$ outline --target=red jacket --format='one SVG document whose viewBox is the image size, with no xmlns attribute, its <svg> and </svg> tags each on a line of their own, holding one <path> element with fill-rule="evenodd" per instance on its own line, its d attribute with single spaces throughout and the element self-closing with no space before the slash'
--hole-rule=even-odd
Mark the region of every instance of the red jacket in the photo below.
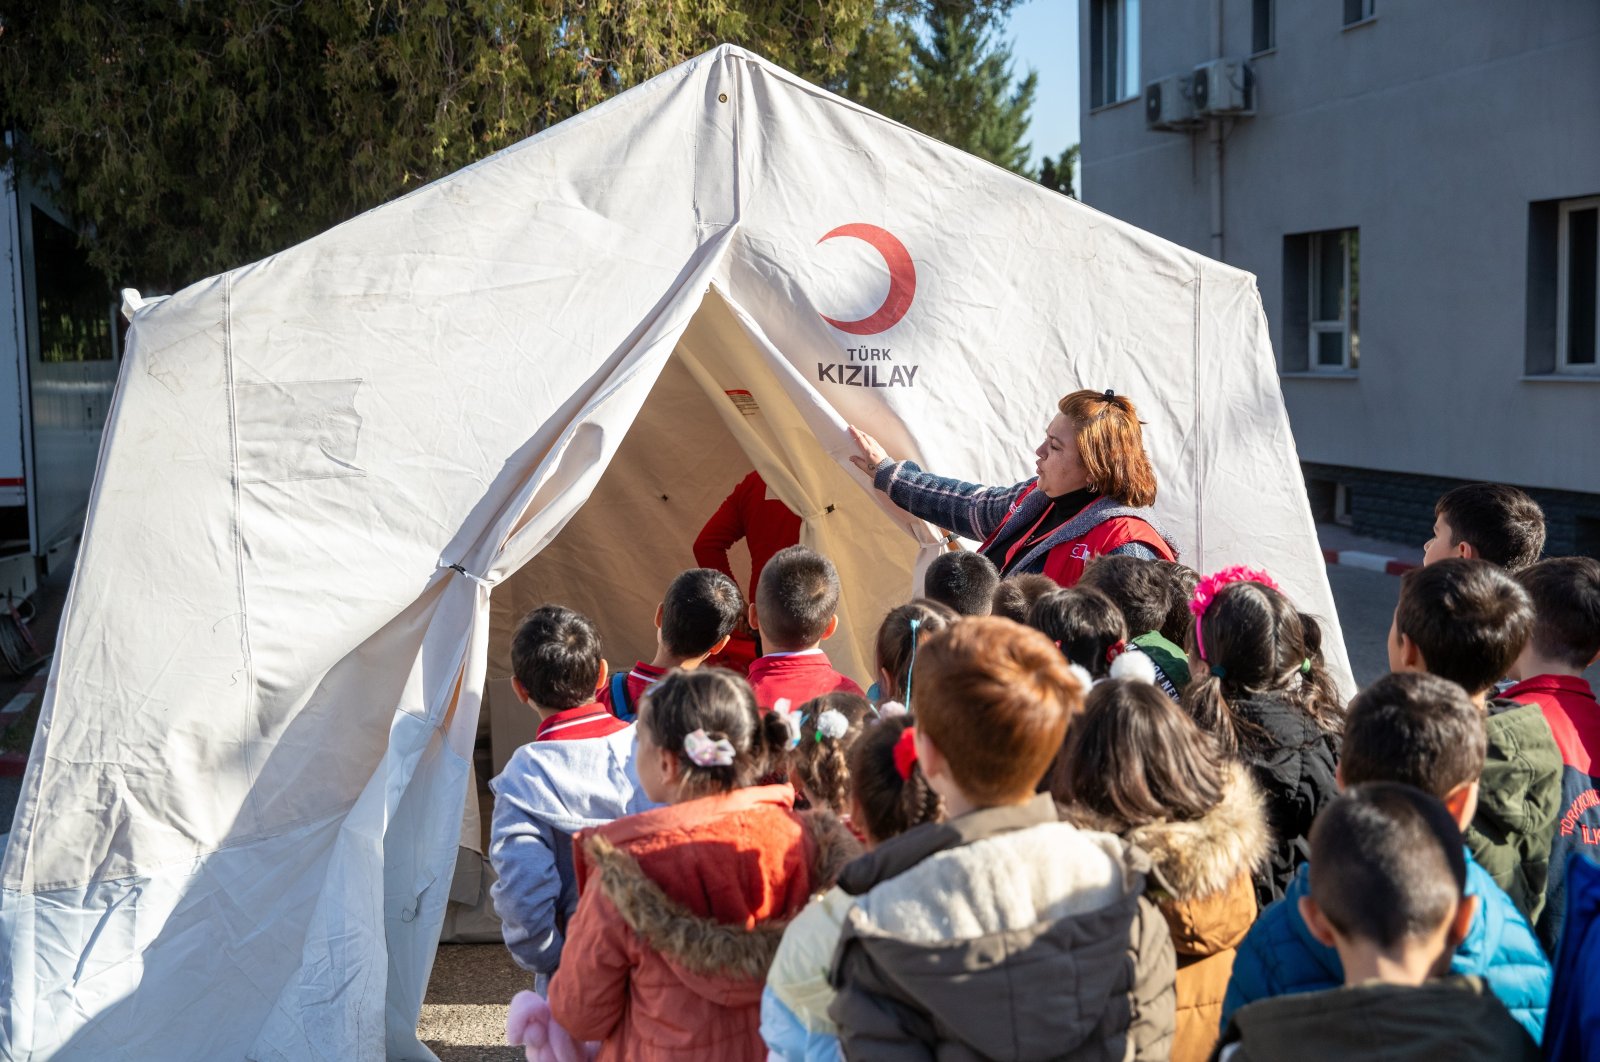
<svg viewBox="0 0 1600 1062">
<path fill-rule="evenodd" d="M 703 527 L 692 546 L 697 565 L 721 571 L 738 582 L 731 568 L 728 549 L 741 539 L 745 539 L 751 557 L 752 569 L 748 585 L 748 600 L 754 600 L 761 570 L 775 553 L 799 542 L 801 520 L 783 502 L 767 497 L 768 487 L 758 473 L 753 471 L 740 482 Z"/>
<path fill-rule="evenodd" d="M 755 660 L 750 666 L 747 675 L 759 706 L 769 709 L 777 708 L 779 700 L 787 700 L 793 708 L 815 697 L 834 692 L 863 693 L 858 684 L 836 671 L 825 653 L 819 649 L 798 654 L 768 655 Z"/>
<path fill-rule="evenodd" d="M 580 902 L 568 926 L 561 966 L 549 989 L 553 1018 L 578 1040 L 603 1040 L 600 1060 L 759 1062 L 767 1055 L 759 1031 L 759 1007 L 765 978 L 784 928 L 817 890 L 828 886 L 855 848 L 831 816 L 803 816 L 793 810 L 794 792 L 788 785 L 754 787 L 643 812 L 580 834 L 574 847 Z"/>
<path fill-rule="evenodd" d="M 1172 547 L 1150 523 L 1136 516 L 1115 516 L 1104 520 L 1079 537 L 1058 544 L 1047 554 L 1043 574 L 1064 588 L 1074 586 L 1079 580 L 1088 561 L 1130 543 L 1138 543 L 1151 549 L 1159 558 L 1171 561 L 1178 559 Z M 1015 518 L 1023 500 L 1036 486 L 1030 485 L 1017 499 L 1006 518 L 981 546 L 980 551 L 987 549 L 1002 533 L 1011 520 Z"/>
</svg>

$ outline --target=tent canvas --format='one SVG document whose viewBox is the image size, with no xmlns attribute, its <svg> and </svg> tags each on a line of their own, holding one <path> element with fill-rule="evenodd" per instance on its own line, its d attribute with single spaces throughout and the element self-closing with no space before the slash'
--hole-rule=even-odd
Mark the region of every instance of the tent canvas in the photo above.
<svg viewBox="0 0 1600 1062">
<path fill-rule="evenodd" d="M 1054 399 L 1076 386 L 1112 387 L 1138 401 L 1162 489 L 1157 508 L 1197 569 L 1247 561 L 1269 568 L 1298 602 L 1327 620 L 1337 669 L 1349 679 L 1253 277 L 1128 226 L 838 99 L 738 49 L 724 46 L 501 153 L 274 256 L 137 307 L 34 748 L 0 877 L 0 1056 L 431 1058 L 414 1031 L 449 888 L 482 689 L 517 612 L 531 602 L 562 597 L 597 614 L 614 661 L 646 649 L 648 612 L 711 505 L 752 464 L 805 520 L 804 536 L 837 559 L 847 590 L 836 658 L 865 679 L 865 638 L 935 549 L 933 530 L 890 508 L 847 463 L 849 421 L 938 472 L 996 484 L 1019 481 Z"/>
</svg>

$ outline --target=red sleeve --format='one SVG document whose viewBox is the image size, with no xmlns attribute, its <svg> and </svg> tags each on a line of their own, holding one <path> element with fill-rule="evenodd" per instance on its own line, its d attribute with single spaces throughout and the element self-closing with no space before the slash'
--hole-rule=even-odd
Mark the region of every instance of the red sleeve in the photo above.
<svg viewBox="0 0 1600 1062">
<path fill-rule="evenodd" d="M 738 484 L 703 527 L 692 546 L 697 565 L 721 571 L 738 583 L 732 571 L 728 553 L 731 546 L 746 536 L 745 512 L 747 507 L 743 496 L 748 493 L 752 480 L 760 482 L 757 473 L 753 472 Z"/>
<path fill-rule="evenodd" d="M 620 1023 L 627 1004 L 631 971 L 637 962 L 638 941 L 601 888 L 585 889 L 567 929 L 559 968 L 550 985 L 548 998 L 553 1018 L 577 1041 L 597 1041 L 607 1039 Z"/>
</svg>

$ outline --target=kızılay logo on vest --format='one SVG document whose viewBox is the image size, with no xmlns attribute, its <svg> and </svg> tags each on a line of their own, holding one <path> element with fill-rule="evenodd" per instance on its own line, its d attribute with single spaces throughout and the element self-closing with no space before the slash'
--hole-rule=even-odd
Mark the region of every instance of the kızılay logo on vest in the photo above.
<svg viewBox="0 0 1600 1062">
<path fill-rule="evenodd" d="M 834 238 L 847 237 L 861 240 L 878 252 L 887 267 L 890 280 L 889 289 L 882 304 L 872 313 L 859 319 L 846 321 L 820 315 L 832 327 L 852 335 L 867 336 L 884 332 L 899 322 L 910 309 L 916 290 L 916 269 L 908 250 L 897 237 L 882 227 L 860 222 L 839 225 L 817 240 L 819 245 Z M 817 363 L 817 382 L 862 387 L 913 387 L 920 366 L 893 364 L 890 347 L 845 347 L 846 363 Z"/>
</svg>

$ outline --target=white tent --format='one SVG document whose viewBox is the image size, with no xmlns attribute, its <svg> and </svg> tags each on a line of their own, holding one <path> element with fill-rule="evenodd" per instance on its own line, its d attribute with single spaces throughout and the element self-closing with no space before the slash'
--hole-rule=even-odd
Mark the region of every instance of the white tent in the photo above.
<svg viewBox="0 0 1600 1062">
<path fill-rule="evenodd" d="M 136 312 L 70 599 L 2 876 L 0 1054 L 6 1057 L 334 1059 L 431 1058 L 413 1034 L 445 906 L 482 690 L 508 623 L 532 601 L 562 599 L 596 616 L 615 662 L 649 647 L 651 609 L 707 513 L 752 464 L 805 520 L 804 538 L 837 559 L 846 589 L 836 662 L 865 681 L 864 644 L 882 611 L 906 597 L 934 534 L 888 507 L 847 464 L 849 421 L 939 473 L 1004 484 L 1031 475 L 1031 451 L 1060 393 L 1110 386 L 1138 401 L 1162 487 L 1157 507 L 1195 568 L 1259 562 L 1306 608 L 1327 618 L 1342 673 L 1342 648 L 1253 277 L 1161 240 L 849 104 L 737 49 L 724 46 L 504 152 L 266 260 L 208 280 Z"/>
</svg>

